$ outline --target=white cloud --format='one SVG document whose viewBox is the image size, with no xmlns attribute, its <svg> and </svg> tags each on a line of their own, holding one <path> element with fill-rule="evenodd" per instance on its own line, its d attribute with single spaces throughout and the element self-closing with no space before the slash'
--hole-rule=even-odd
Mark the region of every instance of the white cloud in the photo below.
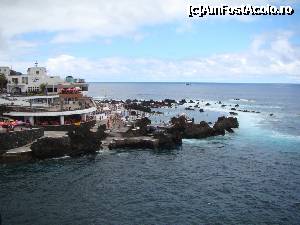
<svg viewBox="0 0 300 225">
<path fill-rule="evenodd" d="M 279 32 L 281 33 L 265 34 L 258 36 L 254 39 L 250 48 L 246 52 L 235 53 L 219 54 L 204 58 L 200 58 L 176 60 L 167 60 L 151 58 L 103 58 L 96 60 L 90 60 L 86 58 L 79 58 L 68 55 L 60 55 L 54 58 L 50 58 L 46 63 L 50 72 L 64 75 L 73 74 L 79 74 L 85 77 L 90 81 L 190 81 L 244 82 L 253 80 L 262 81 L 267 78 L 269 82 L 281 80 L 283 82 L 300 82 L 300 47 L 293 45 L 288 41 L 292 34 L 289 32 Z"/>
<path fill-rule="evenodd" d="M 207 4 L 212 5 L 228 4 L 233 5 L 238 5 L 243 4 L 243 1 L 237 0 L 230 1 L 210 0 L 191 0 L 189 1 L 183 0 L 112 0 L 108 1 L 104 0 L 70 0 L 66 1 L 56 0 L 0 0 L 0 7 L 2 16 L 0 22 L 0 31 L 7 39 L 21 34 L 33 32 L 50 32 L 55 35 L 51 41 L 55 43 L 78 42 L 88 40 L 94 37 L 101 37 L 126 36 L 131 35 L 134 37 L 141 36 L 139 28 L 145 26 L 149 26 L 173 22 L 177 22 L 180 30 L 191 20 L 188 17 L 188 11 L 189 5 Z M 248 4 L 263 5 L 269 3 L 277 3 L 282 4 L 282 1 L 262 0 L 248 0 Z M 248 21 L 250 19 L 244 16 L 236 17 L 229 18 Z M 213 17 L 220 19 L 226 18 L 225 17 Z M 202 20 L 198 18 L 197 22 Z"/>
<path fill-rule="evenodd" d="M 188 16 L 188 6 L 200 4 L 218 5 L 222 4 L 241 5 L 244 1 L 237 0 L 230 1 L 210 0 L 130 0 L 84 0 L 70 0 L 66 1 L 56 0 L 0 0 L 0 7 L 2 15 L 0 22 L 0 65 L 15 65 L 17 70 L 23 71 L 33 62 L 18 61 L 18 56 L 34 52 L 40 43 L 21 40 L 22 34 L 34 32 L 43 32 L 51 34 L 51 43 L 77 42 L 100 38 L 107 44 L 113 44 L 113 37 L 118 36 L 132 37 L 136 41 L 140 41 L 149 34 L 144 34 L 140 28 L 170 23 L 175 23 L 178 27 L 176 31 L 181 34 L 190 31 L 194 22 L 201 23 L 209 18 L 190 20 Z M 251 80 L 256 77 L 268 77 L 269 81 L 277 79 L 300 82 L 300 64 L 299 47 L 291 44 L 289 40 L 292 34 L 290 31 L 273 34 L 266 34 L 256 37 L 247 51 L 238 53 L 219 54 L 201 58 L 174 60 L 168 60 L 156 58 L 122 58 L 118 57 L 95 59 L 73 56 L 68 54 L 58 55 L 40 63 L 46 65 L 51 73 L 66 75 L 70 74 L 81 75 L 92 81 L 187 81 L 235 81 L 240 82 Z M 278 5 L 287 4 L 293 1 L 250 0 L 246 3 L 257 5 L 274 4 Z M 252 18 L 240 17 L 208 17 L 216 19 L 236 19 L 249 22 Z"/>
</svg>

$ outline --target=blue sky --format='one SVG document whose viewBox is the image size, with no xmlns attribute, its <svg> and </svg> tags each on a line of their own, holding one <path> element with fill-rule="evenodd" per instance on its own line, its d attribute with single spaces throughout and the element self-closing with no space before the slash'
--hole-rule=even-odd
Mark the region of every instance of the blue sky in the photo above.
<svg viewBox="0 0 300 225">
<path fill-rule="evenodd" d="M 38 59 L 40 65 L 47 66 L 50 73 L 64 77 L 71 74 L 84 77 L 89 81 L 180 81 L 215 82 L 277 82 L 300 83 L 300 35 L 300 16 L 298 12 L 300 5 L 297 1 L 248 1 L 256 5 L 291 5 L 295 11 L 294 16 L 270 16 L 234 17 L 210 16 L 206 18 L 189 18 L 187 10 L 188 5 L 185 0 L 147 1 L 128 0 L 118 1 L 87 1 L 83 2 L 75 0 L 65 3 L 57 1 L 39 1 L 31 0 L 26 3 L 19 1 L 0 1 L 0 7 L 9 15 L 14 15 L 0 21 L 0 65 L 8 65 L 23 72 Z M 241 5 L 241 1 L 223 1 L 223 4 Z M 219 1 L 209 1 L 209 5 L 220 5 Z M 206 1 L 193 1 L 192 5 L 198 5 Z"/>
</svg>

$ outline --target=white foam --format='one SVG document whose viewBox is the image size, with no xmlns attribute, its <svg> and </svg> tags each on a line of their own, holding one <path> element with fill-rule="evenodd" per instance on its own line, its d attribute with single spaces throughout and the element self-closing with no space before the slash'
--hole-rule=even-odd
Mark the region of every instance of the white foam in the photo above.
<svg viewBox="0 0 300 225">
<path fill-rule="evenodd" d="M 52 158 L 52 160 L 57 160 L 70 158 L 70 156 L 69 156 L 65 155 L 67 156 L 57 157 Z"/>
<path fill-rule="evenodd" d="M 251 99 L 231 99 L 228 101 L 234 101 L 247 102 L 257 102 L 255 100 Z"/>
<path fill-rule="evenodd" d="M 300 137 L 299 135 L 285 134 L 281 133 L 277 131 L 272 131 L 270 135 L 273 138 L 286 139 L 296 141 L 300 141 Z"/>
</svg>

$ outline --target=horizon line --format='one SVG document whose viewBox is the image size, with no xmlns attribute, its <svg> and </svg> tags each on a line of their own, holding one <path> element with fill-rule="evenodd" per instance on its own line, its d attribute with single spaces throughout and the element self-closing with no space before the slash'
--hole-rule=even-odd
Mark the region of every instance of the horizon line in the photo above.
<svg viewBox="0 0 300 225">
<path fill-rule="evenodd" d="M 198 82 L 180 81 L 87 81 L 87 83 L 170 83 L 191 84 L 287 84 L 296 85 L 300 85 L 300 81 L 299 83 L 293 83 L 275 82 L 206 82 L 202 81 Z"/>
</svg>

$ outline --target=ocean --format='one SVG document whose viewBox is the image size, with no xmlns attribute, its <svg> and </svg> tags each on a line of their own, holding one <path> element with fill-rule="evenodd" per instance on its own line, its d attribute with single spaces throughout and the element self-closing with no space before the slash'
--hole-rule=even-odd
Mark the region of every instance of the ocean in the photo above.
<svg viewBox="0 0 300 225">
<path fill-rule="evenodd" d="M 160 118 L 152 117 L 153 121 L 159 122 L 184 112 L 197 121 L 204 120 L 214 122 L 218 116 L 227 115 L 231 108 L 238 103 L 240 109 L 257 111 L 261 113 L 247 113 L 239 112 L 238 118 L 240 126 L 234 133 L 202 140 L 183 140 L 183 145 L 179 149 L 152 151 L 147 150 L 101 151 L 96 155 L 74 158 L 65 158 L 53 159 L 32 163 L 9 165 L 0 165 L 0 210 L 3 225 L 20 224 L 40 225 L 49 224 L 228 224 L 300 224 L 300 85 L 292 84 L 233 84 L 193 83 L 189 85 L 182 83 L 91 83 L 89 93 L 92 97 L 103 97 L 115 99 L 135 99 L 156 100 L 168 98 L 179 100 L 184 98 L 190 100 L 198 100 L 204 104 L 208 101 L 211 105 L 204 108 L 205 112 L 193 111 L 186 112 L 184 108 L 170 109 L 160 109 L 165 113 Z M 227 106 L 223 109 L 216 101 L 220 101 Z"/>
</svg>

